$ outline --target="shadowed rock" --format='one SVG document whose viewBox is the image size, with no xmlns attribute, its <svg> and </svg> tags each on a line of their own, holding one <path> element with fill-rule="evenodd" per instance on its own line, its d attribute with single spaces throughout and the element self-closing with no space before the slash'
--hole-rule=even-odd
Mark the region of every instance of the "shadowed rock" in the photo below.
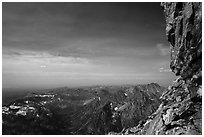
<svg viewBox="0 0 204 137">
<path fill-rule="evenodd" d="M 162 102 L 160 106 L 157 111 L 150 116 L 146 121 L 134 128 L 134 132 L 130 129 L 125 130 L 124 134 L 140 134 L 144 135 L 150 134 L 157 135 L 155 134 L 164 135 L 173 135 L 188 134 L 192 135 L 197 134 L 202 134 L 202 96 L 201 92 L 202 84 L 202 13 L 202 3 L 193 3 L 162 3 L 161 5 L 163 6 L 166 19 L 166 33 L 168 41 L 170 42 L 171 54 L 170 68 L 178 77 L 169 88 L 165 91 L 161 97 Z"/>
</svg>

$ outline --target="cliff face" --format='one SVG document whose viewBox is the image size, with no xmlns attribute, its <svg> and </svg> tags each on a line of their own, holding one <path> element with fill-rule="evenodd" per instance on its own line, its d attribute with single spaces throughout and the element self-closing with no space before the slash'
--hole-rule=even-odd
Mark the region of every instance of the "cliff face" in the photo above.
<svg viewBox="0 0 204 137">
<path fill-rule="evenodd" d="M 150 116 L 147 120 L 142 122 L 136 127 L 126 130 L 125 134 L 161 134 L 165 135 L 171 134 L 175 135 L 182 134 L 202 134 L 202 96 L 201 92 L 202 84 L 202 22 L 202 12 L 201 14 L 202 7 L 202 3 L 162 3 L 161 5 L 163 6 L 166 19 L 166 33 L 168 41 L 170 42 L 171 56 L 170 68 L 178 77 L 169 88 L 165 91 L 161 97 L 162 102 L 160 106 L 157 111 Z"/>
<path fill-rule="evenodd" d="M 191 78 L 196 73 L 197 73 L 201 72 L 202 54 L 202 49 L 201 51 L 202 45 L 201 46 L 202 36 L 202 20 L 201 3 L 164 3 L 163 5 L 166 18 L 166 32 L 167 38 L 170 43 L 171 51 L 171 64 L 170 66 L 172 70 L 176 75 L 180 75 L 183 79 L 187 80 Z"/>
</svg>

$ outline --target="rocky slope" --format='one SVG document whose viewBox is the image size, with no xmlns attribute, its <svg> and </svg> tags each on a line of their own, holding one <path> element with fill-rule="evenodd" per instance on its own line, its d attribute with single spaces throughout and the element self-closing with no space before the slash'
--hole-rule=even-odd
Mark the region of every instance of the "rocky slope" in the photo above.
<svg viewBox="0 0 204 137">
<path fill-rule="evenodd" d="M 163 6 L 166 19 L 166 33 L 169 43 L 170 41 L 171 57 L 170 68 L 179 78 L 175 80 L 171 86 L 165 91 L 161 97 L 162 101 L 160 106 L 149 118 L 144 121 L 141 121 L 139 125 L 135 127 L 125 130 L 122 134 L 157 135 L 173 135 L 188 134 L 192 135 L 197 134 L 202 134 L 202 13 L 202 3 L 162 3 L 161 5 Z"/>
<path fill-rule="evenodd" d="M 36 135 L 45 134 L 78 134 L 82 135 L 89 134 L 107 134 L 110 132 L 120 132 L 124 129 L 137 125 L 141 119 L 146 119 L 148 115 L 149 115 L 156 110 L 161 102 L 159 98 L 163 92 L 164 88 L 155 83 L 145 85 L 129 86 L 102 86 L 78 88 L 70 89 L 72 88 L 62 88 L 54 89 L 39 93 L 31 93 L 24 97 L 11 102 L 7 105 L 3 106 L 2 110 L 2 122 L 3 120 L 2 128 L 3 134 L 32 134 Z"/>
</svg>

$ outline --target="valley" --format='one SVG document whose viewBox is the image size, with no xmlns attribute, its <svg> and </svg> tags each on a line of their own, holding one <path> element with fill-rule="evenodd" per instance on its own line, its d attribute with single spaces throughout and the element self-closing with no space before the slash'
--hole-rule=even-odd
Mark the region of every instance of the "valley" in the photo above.
<svg viewBox="0 0 204 137">
<path fill-rule="evenodd" d="M 116 132 L 118 133 L 130 127 L 136 126 L 141 120 L 145 120 L 149 115 L 156 111 L 161 102 L 159 98 L 163 92 L 165 88 L 155 83 L 144 85 L 138 85 L 134 86 L 130 85 L 126 86 L 100 86 L 77 88 L 70 88 L 66 87 L 47 90 L 43 92 L 30 93 L 7 104 L 2 107 L 2 113 L 3 121 L 2 128 L 3 134 L 14 134 L 21 135 L 19 134 L 30 135 L 48 135 L 52 134 L 85 135 L 93 134 L 94 135 L 107 134 L 110 132 Z"/>
</svg>

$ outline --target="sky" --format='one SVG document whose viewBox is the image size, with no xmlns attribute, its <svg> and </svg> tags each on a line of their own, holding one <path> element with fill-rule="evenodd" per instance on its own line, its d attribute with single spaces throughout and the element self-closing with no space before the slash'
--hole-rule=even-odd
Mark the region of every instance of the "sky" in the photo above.
<svg viewBox="0 0 204 137">
<path fill-rule="evenodd" d="M 120 2 L 112 3 L 69 3 L 21 3 L 4 2 L 2 6 L 2 84 L 3 88 L 48 88 L 66 86 L 70 87 L 75 86 L 104 85 L 137 84 L 145 84 L 154 82 L 164 86 L 170 85 L 175 77 L 169 68 L 170 58 L 170 48 L 165 35 L 165 19 L 160 3 L 118 3 Z"/>
</svg>

